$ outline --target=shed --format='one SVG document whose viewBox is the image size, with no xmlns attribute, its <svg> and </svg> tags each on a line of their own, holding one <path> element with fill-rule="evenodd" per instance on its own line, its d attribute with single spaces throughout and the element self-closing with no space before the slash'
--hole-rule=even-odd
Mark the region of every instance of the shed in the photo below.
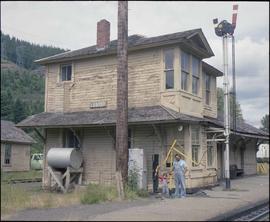
<svg viewBox="0 0 270 222">
<path fill-rule="evenodd" d="M 31 145 L 36 141 L 21 129 L 17 128 L 14 123 L 9 121 L 1 120 L 1 171 L 28 171 L 30 168 L 30 153 Z"/>
</svg>

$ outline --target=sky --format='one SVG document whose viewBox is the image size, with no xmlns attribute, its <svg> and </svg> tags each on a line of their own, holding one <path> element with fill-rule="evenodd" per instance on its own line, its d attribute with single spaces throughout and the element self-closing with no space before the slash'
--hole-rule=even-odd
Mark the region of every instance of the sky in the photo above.
<svg viewBox="0 0 270 222">
<path fill-rule="evenodd" d="M 214 57 L 204 60 L 222 71 L 222 38 L 215 35 L 212 20 L 217 17 L 219 21 L 226 20 L 231 22 L 233 4 L 239 4 L 237 26 L 235 31 L 236 47 L 236 77 L 237 99 L 241 105 L 244 118 L 247 122 L 257 127 L 260 127 L 260 120 L 265 114 L 269 114 L 269 2 L 226 2 L 202 2 L 158 1 L 131 1 L 128 6 L 128 35 L 139 34 L 149 37 L 183 31 L 198 28 L 202 28 L 203 32 L 207 39 L 215 55 Z M 50 45 L 72 50 L 81 48 L 96 44 L 96 23 L 102 19 L 107 19 L 111 24 L 111 40 L 117 38 L 117 1 L 98 1 L 42 2 L 35 1 L 27 2 L 9 2 L 1 1 L 1 28 L 2 32 L 16 37 L 20 39 L 43 45 Z M 222 87 L 223 78 L 219 77 L 217 81 L 219 87 Z M 229 73 L 231 76 L 231 58 L 229 58 Z"/>
</svg>

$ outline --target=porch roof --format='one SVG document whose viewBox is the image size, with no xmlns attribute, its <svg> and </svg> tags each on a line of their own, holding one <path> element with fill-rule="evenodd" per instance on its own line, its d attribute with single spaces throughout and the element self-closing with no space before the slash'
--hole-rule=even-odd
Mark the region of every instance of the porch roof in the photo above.
<svg viewBox="0 0 270 222">
<path fill-rule="evenodd" d="M 116 110 L 94 110 L 92 111 L 71 112 L 63 113 L 60 112 L 56 113 L 44 112 L 30 116 L 16 125 L 16 126 L 24 128 L 33 128 L 37 127 L 44 128 L 56 128 L 79 127 L 104 126 L 115 125 L 116 121 Z M 208 125 L 214 125 L 219 127 L 223 129 L 224 124 L 223 121 L 223 115 L 218 115 L 218 118 L 213 118 L 207 117 L 201 118 L 188 115 L 180 113 L 163 106 L 150 106 L 148 107 L 142 107 L 130 108 L 128 111 L 128 120 L 129 124 L 146 124 L 178 122 L 195 123 L 203 124 Z M 248 137 L 248 136 L 252 137 L 265 139 L 269 140 L 269 135 L 268 133 L 257 128 L 238 119 L 237 122 L 237 126 L 235 133 Z M 232 132 L 234 130 L 231 128 Z"/>
<path fill-rule="evenodd" d="M 250 137 L 264 139 L 269 140 L 269 133 L 268 133 L 253 126 L 247 123 L 243 120 L 241 119 L 237 119 L 236 122 L 236 128 L 237 129 L 233 130 L 232 125 L 232 118 L 231 121 L 231 131 L 238 135 L 241 135 L 246 137 Z M 205 117 L 205 119 L 208 123 L 213 124 L 223 129 L 224 127 L 224 121 L 223 114 L 219 112 L 218 117 L 219 118 L 215 118 Z"/>
<path fill-rule="evenodd" d="M 91 111 L 72 112 L 62 113 L 57 113 L 45 112 L 37 114 L 30 116 L 16 125 L 19 127 L 29 128 L 34 127 L 48 128 L 57 127 L 66 127 L 71 126 L 76 127 L 80 127 L 104 125 L 115 125 L 116 121 L 116 110 L 95 110 Z M 204 119 L 183 114 L 161 106 L 151 106 L 149 107 L 144 107 L 130 108 L 128 111 L 128 121 L 130 124 L 145 123 L 175 122 L 177 120 L 184 122 L 199 122 L 204 121 Z"/>
</svg>

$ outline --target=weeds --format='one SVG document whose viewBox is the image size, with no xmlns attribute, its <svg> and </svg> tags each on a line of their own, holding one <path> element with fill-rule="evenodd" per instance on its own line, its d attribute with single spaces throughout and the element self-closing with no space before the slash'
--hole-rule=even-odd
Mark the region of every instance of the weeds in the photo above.
<svg viewBox="0 0 270 222">
<path fill-rule="evenodd" d="M 85 193 L 82 195 L 81 199 L 81 203 L 84 204 L 89 204 L 98 203 L 106 201 L 111 201 L 117 198 L 117 192 L 116 188 L 111 186 L 107 186 L 96 184 L 89 184 L 87 188 Z"/>
</svg>

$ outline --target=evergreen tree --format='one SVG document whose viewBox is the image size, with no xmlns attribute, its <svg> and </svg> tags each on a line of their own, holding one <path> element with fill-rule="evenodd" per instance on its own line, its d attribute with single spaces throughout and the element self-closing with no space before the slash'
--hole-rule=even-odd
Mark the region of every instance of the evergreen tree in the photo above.
<svg viewBox="0 0 270 222">
<path fill-rule="evenodd" d="M 262 125 L 260 129 L 265 130 L 263 131 L 269 132 L 269 114 L 266 114 L 261 120 L 261 125 Z"/>
<path fill-rule="evenodd" d="M 224 113 L 224 92 L 222 88 L 217 88 L 217 105 L 218 113 Z M 236 115 L 237 119 L 243 119 L 242 111 L 241 108 L 240 104 L 236 99 Z M 231 119 L 233 116 L 233 99 L 231 95 L 229 98 L 230 103 L 229 107 L 230 105 L 230 113 Z"/>
<path fill-rule="evenodd" d="M 1 89 L 1 119 L 6 120 L 13 121 L 14 116 L 13 115 L 13 104 L 12 95 L 10 91 L 11 90 L 3 91 Z"/>
<path fill-rule="evenodd" d="M 14 122 L 17 123 L 21 121 L 27 117 L 25 105 L 20 99 L 16 99 L 16 102 L 15 100 L 13 111 L 14 109 Z"/>
</svg>

